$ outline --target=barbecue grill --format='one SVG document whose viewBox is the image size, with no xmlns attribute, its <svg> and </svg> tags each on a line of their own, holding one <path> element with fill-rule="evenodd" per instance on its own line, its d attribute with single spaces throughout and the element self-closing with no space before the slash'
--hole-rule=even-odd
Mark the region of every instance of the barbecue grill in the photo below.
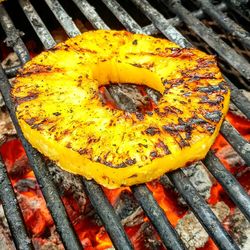
<svg viewBox="0 0 250 250">
<path fill-rule="evenodd" d="M 231 33 L 246 48 L 250 48 L 250 34 L 242 28 L 232 19 L 227 16 L 227 10 L 233 6 L 234 1 L 229 1 L 230 5 L 223 3 L 216 4 L 208 0 L 194 1 L 198 8 L 189 10 L 178 0 L 165 1 L 129 0 L 131 8 L 136 8 L 150 20 L 150 24 L 142 27 L 121 4 L 114 0 L 101 0 L 106 7 L 128 31 L 139 33 L 154 34 L 159 33 L 182 47 L 190 47 L 194 46 L 174 27 L 180 24 L 184 23 L 229 65 L 235 69 L 246 80 L 250 81 L 250 66 L 248 61 L 225 42 L 214 32 L 200 21 L 206 14 L 227 32 Z M 0 22 L 7 38 L 8 45 L 12 47 L 19 59 L 21 65 L 4 69 L 0 65 L 0 89 L 19 137 L 23 145 L 42 192 L 55 223 L 57 230 L 66 249 L 82 249 L 82 246 L 70 222 L 63 204 L 52 180 L 42 156 L 26 141 L 18 124 L 15 114 L 15 109 L 10 97 L 10 84 L 8 78 L 14 76 L 22 65 L 30 59 L 29 52 L 18 31 L 6 10 L 9 2 L 0 4 Z M 170 179 L 190 207 L 193 212 L 215 243 L 221 249 L 240 249 L 221 224 L 208 205 L 193 186 L 184 172 L 180 169 L 167 174 Z M 98 213 L 116 249 L 134 249 L 121 224 L 119 219 L 100 186 L 93 181 L 82 178 L 84 188 L 93 206 Z M 177 233 L 145 184 L 131 187 L 133 194 L 156 229 L 163 243 L 167 249 L 182 249 L 186 248 Z M 0 196 L 16 248 L 21 249 L 33 249 L 32 243 L 26 231 L 19 206 L 4 165 L 0 160 Z M 217 180 L 250 222 L 250 198 L 235 178 L 223 165 L 211 150 L 210 150 L 203 162 L 209 171 Z M 49 30 L 45 25 L 30 0 L 17 0 L 30 25 L 29 29 L 35 31 L 45 49 L 51 49 L 56 43 Z M 224 137 L 244 160 L 250 167 L 250 145 L 228 121 L 224 121 L 220 131 Z M 58 0 L 43 0 L 70 38 L 81 33 L 67 12 Z M 93 1 L 79 0 L 72 0 L 71 5 L 75 4 L 92 26 L 97 29 L 109 29 L 105 21 L 90 3 Z M 246 117 L 250 120 L 250 103 L 238 88 L 225 75 L 224 77 L 231 87 L 231 100 Z M 240 8 L 237 9 L 244 18 L 248 18 Z M 177 16 L 169 17 L 166 13 L 171 11 Z M 154 7 L 157 3 L 161 8 L 161 13 Z M 244 88 L 250 88 L 246 84 Z"/>
</svg>

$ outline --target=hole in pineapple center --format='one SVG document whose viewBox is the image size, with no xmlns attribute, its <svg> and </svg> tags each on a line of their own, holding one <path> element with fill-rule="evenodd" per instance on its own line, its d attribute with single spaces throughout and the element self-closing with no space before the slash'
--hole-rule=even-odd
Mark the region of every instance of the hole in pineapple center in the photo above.
<svg viewBox="0 0 250 250">
<path fill-rule="evenodd" d="M 109 61 L 101 62 L 94 65 L 93 70 L 93 78 L 98 81 L 99 90 L 102 101 L 112 108 L 116 108 L 124 110 L 130 112 L 139 112 L 152 111 L 156 105 L 161 95 L 164 91 L 164 86 L 161 81 L 159 76 L 155 73 L 147 69 L 143 68 L 136 67 L 126 63 L 122 63 L 114 60 Z"/>
</svg>

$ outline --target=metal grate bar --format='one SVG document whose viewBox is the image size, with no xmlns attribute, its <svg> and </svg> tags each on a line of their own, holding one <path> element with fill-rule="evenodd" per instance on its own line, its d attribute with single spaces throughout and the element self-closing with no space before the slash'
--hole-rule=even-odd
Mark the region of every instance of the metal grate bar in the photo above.
<svg viewBox="0 0 250 250">
<path fill-rule="evenodd" d="M 6 168 L 2 162 L 2 160 L 0 157 L 0 187 L 1 185 L 0 192 L 0 199 L 3 205 L 4 212 L 6 216 L 9 226 L 15 245 L 17 249 L 29 249 L 33 249 L 33 247 L 31 241 L 28 236 L 24 223 L 20 207 L 19 208 L 18 202 L 15 196 L 15 194 L 7 173 Z"/>
<path fill-rule="evenodd" d="M 224 74 L 223 77 L 229 85 L 230 89 L 231 89 L 230 98 L 233 103 L 238 107 L 243 114 L 245 114 L 248 119 L 250 119 L 250 102 L 247 98 L 242 92 L 242 90 L 238 89 Z"/>
<path fill-rule="evenodd" d="M 221 133 L 224 137 L 232 146 L 236 151 L 244 160 L 249 167 L 250 165 L 250 143 L 242 137 L 241 136 L 237 130 L 227 121 L 225 120 L 222 125 L 220 131 Z"/>
<path fill-rule="evenodd" d="M 173 27 L 164 17 L 164 16 L 157 11 L 145 0 L 131 0 L 138 8 L 142 10 L 142 11 L 152 22 L 169 40 L 176 41 L 176 43 L 182 47 L 190 47 L 192 46 L 190 42 L 185 39 L 182 34 Z"/>
<path fill-rule="evenodd" d="M 204 161 L 205 164 L 207 168 L 211 173 L 219 182 L 223 187 L 230 197 L 239 208 L 249 221 L 250 221 L 250 198 L 249 196 L 235 178 L 230 172 L 226 171 L 225 172 L 225 168 L 218 158 L 210 151 L 207 155 Z"/>
<path fill-rule="evenodd" d="M 208 205 L 193 186 L 185 175 L 182 170 L 177 170 L 179 171 L 174 171 L 167 174 L 167 175 L 181 194 L 194 213 L 206 230 L 209 235 L 213 238 L 219 248 L 223 250 L 234 249 L 240 249 L 233 240 L 225 230 L 211 209 Z"/>
<path fill-rule="evenodd" d="M 90 200 L 93 206 L 98 213 L 102 220 L 104 224 L 104 226 L 108 233 L 114 245 L 117 249 L 129 250 L 133 249 L 133 247 L 124 230 L 117 215 L 116 215 L 114 210 L 113 208 L 107 199 L 103 191 L 100 186 L 93 181 L 89 181 L 83 178 L 83 184 Z"/>
<path fill-rule="evenodd" d="M 151 24 L 149 25 L 142 28 L 142 29 L 144 33 L 149 35 L 158 34 L 159 32 L 159 30 L 154 26 L 156 25 Z M 179 17 L 175 16 L 177 17 L 175 17 L 168 19 L 169 24 L 173 26 L 177 26 L 181 24 L 182 22 L 179 18 Z M 200 9 L 191 13 L 196 17 L 200 19 L 204 17 L 204 12 Z M 226 4 L 222 2 L 223 3 L 219 3 L 221 4 L 216 5 L 216 9 L 218 9 L 220 11 L 225 11 L 227 8 Z"/>
<path fill-rule="evenodd" d="M 234 36 L 238 38 L 238 40 L 242 42 L 247 48 L 250 48 L 250 34 L 225 14 L 219 10 L 209 1 L 211 0 L 197 0 L 203 11 L 208 14 L 211 18 L 215 20 L 217 24 L 219 24 L 221 27 Z"/>
<path fill-rule="evenodd" d="M 158 232 L 164 244 L 167 248 L 168 249 L 176 250 L 187 249 L 177 233 L 176 232 L 165 215 L 164 211 L 162 210 L 154 198 L 151 192 L 146 186 L 145 184 L 141 184 L 141 185 L 132 186 L 131 189 L 132 190 L 135 197 L 139 202 L 146 214 L 150 219 L 152 223 Z"/>
<path fill-rule="evenodd" d="M 125 28 L 131 32 L 138 33 L 142 33 L 142 29 L 141 28 L 133 18 L 129 15 L 127 11 L 125 11 L 123 7 L 115 0 L 102 0 L 102 1 L 116 17 L 124 26 Z"/>
<path fill-rule="evenodd" d="M 19 65 L 10 67 L 4 69 L 5 73 L 8 77 L 9 78 L 15 77 L 17 75 L 18 71 L 22 66 L 20 63 Z"/>
<path fill-rule="evenodd" d="M 19 59 L 22 64 L 26 63 L 30 58 L 29 53 L 22 40 L 20 37 L 20 31 L 19 31 L 14 27 L 13 23 L 8 14 L 4 8 L 2 4 L 0 4 L 0 22 L 5 32 L 7 37 L 6 41 L 8 46 L 13 47 L 14 50 L 18 56 Z"/>
<path fill-rule="evenodd" d="M 47 28 L 32 5 L 31 4 L 29 0 L 19 0 L 19 3 L 23 10 L 25 14 L 33 28 L 36 33 L 43 44 L 45 48 L 45 49 L 49 49 L 55 46 L 57 44 L 56 43 L 53 39 Z"/>
<path fill-rule="evenodd" d="M 62 26 L 66 32 L 69 37 L 73 37 L 80 34 L 80 31 L 72 20 L 72 19 L 66 12 L 60 3 L 56 0 L 45 0 L 45 1 L 51 10 L 58 21 Z"/>
<path fill-rule="evenodd" d="M 11 101 L 10 92 L 10 85 L 8 79 L 7 79 L 1 66 L 0 67 L 0 90 L 11 117 L 13 123 L 16 129 L 18 135 L 23 145 L 30 163 L 34 172 L 45 199 L 48 207 L 55 222 L 58 232 L 61 237 L 62 241 L 67 249 L 82 249 L 81 244 L 75 233 L 73 228 L 67 216 L 67 213 L 54 184 L 50 179 L 50 175 L 44 162 L 40 154 L 27 142 L 22 133 L 15 114 L 15 110 L 14 106 Z"/>
<path fill-rule="evenodd" d="M 93 6 L 92 6 L 85 0 L 73 0 L 73 1 L 78 7 L 83 14 L 93 26 L 94 28 L 99 29 L 105 29 L 103 30 L 109 29 L 107 25 L 105 23 L 100 17 L 95 10 Z"/>
<path fill-rule="evenodd" d="M 250 80 L 250 66 L 248 62 L 245 58 L 241 56 L 221 39 L 211 29 L 207 27 L 198 19 L 191 14 L 186 8 L 182 6 L 179 0 L 171 0 L 168 5 L 165 1 L 160 0 L 169 7 L 169 9 L 179 16 L 189 27 L 219 54 L 223 58 L 243 76 L 248 80 Z M 249 85 L 244 87 L 249 88 Z"/>
<path fill-rule="evenodd" d="M 246 0 L 237 0 L 239 1 L 233 0 L 228 0 L 226 1 L 225 1 L 228 6 L 234 11 L 238 13 L 241 17 L 245 18 L 249 23 L 250 21 L 250 13 L 249 2 Z"/>
</svg>

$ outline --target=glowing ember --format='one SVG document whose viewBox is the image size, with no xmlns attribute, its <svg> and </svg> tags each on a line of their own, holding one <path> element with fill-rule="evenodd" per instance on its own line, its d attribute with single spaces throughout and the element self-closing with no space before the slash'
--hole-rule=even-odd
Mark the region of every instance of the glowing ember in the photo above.
<svg viewBox="0 0 250 250">
<path fill-rule="evenodd" d="M 5 163 L 10 177 L 21 207 L 26 225 L 34 241 L 41 246 L 48 244 L 48 231 L 53 232 L 54 224 L 34 175 L 28 164 L 23 147 L 18 139 L 13 139 L 3 144 L 0 148 L 0 152 Z M 111 248 L 112 244 L 109 237 L 89 202 L 84 209 L 80 208 L 78 201 L 71 195 L 64 193 L 62 199 L 70 219 L 85 249 L 97 249 L 99 250 Z M 188 206 L 179 202 L 176 190 L 172 187 L 163 187 L 158 180 L 147 184 L 159 204 L 165 212 L 171 223 L 174 227 L 188 212 Z M 152 249 L 152 244 L 159 249 L 164 249 L 159 237 L 146 217 L 141 210 L 137 210 L 142 218 L 133 224 L 124 222 L 126 232 L 132 241 L 136 250 L 148 249 Z M 250 182 L 249 184 L 250 173 L 244 164 L 237 166 L 232 166 L 223 153 L 226 149 L 231 147 L 224 138 L 220 135 L 217 139 L 212 148 L 223 163 L 227 169 L 231 171 L 248 192 L 250 191 Z M 207 202 L 215 206 L 220 200 L 228 205 L 232 213 L 235 207 L 222 188 L 218 183 L 214 182 L 211 191 L 211 195 Z M 227 118 L 246 139 L 250 140 L 250 122 L 245 119 L 229 113 Z M 122 188 L 113 190 L 103 189 L 107 197 L 114 207 L 122 196 L 122 195 L 131 193 L 129 188 Z M 218 249 L 210 238 L 205 245 L 199 250 L 212 249 Z"/>
</svg>

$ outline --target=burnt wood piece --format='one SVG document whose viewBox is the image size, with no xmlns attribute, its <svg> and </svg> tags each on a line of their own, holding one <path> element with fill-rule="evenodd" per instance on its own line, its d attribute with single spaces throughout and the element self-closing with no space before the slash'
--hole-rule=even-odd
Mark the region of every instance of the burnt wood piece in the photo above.
<svg viewBox="0 0 250 250">
<path fill-rule="evenodd" d="M 21 36 L 22 33 L 15 28 L 13 23 L 8 14 L 4 8 L 2 4 L 0 4 L 0 22 L 7 36 L 6 40 L 7 46 L 12 47 L 16 53 L 19 59 L 22 64 L 26 63 L 30 58 L 29 53 L 20 36 Z"/>
<path fill-rule="evenodd" d="M 233 214 L 228 216 L 225 222 L 226 225 L 228 225 L 229 231 L 230 233 L 242 249 L 247 249 L 249 248 L 250 230 L 250 224 L 238 208 L 236 208 Z"/>
<path fill-rule="evenodd" d="M 210 151 L 207 155 L 204 161 L 205 164 L 207 168 L 211 173 L 218 181 L 229 195 L 229 196 L 233 201 L 239 208 L 249 221 L 250 221 L 250 198 L 249 196 L 243 188 L 238 182 L 232 174 L 228 171 L 225 168 L 218 158 L 214 155 L 214 153 Z"/>
<path fill-rule="evenodd" d="M 144 215 L 143 211 L 131 192 L 127 190 L 123 190 L 115 202 L 114 207 L 116 213 L 119 217 L 121 220 L 122 224 L 129 227 L 138 225 L 143 223 L 144 221 Z"/>
<path fill-rule="evenodd" d="M 2 164 L 2 160 L 0 157 L 0 199 L 3 205 L 3 207 L 9 226 L 15 245 L 17 249 L 33 249 L 33 246 L 26 230 L 25 226 L 20 207 L 19 207 L 13 188 L 9 179 L 8 176 L 6 169 L 3 163 Z"/>
<path fill-rule="evenodd" d="M 190 208 L 216 244 L 221 250 L 235 249 L 239 250 L 239 248 L 223 227 L 208 205 L 193 186 L 185 175 L 182 170 L 179 170 L 168 173 L 168 176 L 174 184 L 185 200 L 190 207 Z"/>
<path fill-rule="evenodd" d="M 62 195 L 72 195 L 72 196 L 78 204 L 81 211 L 85 211 L 85 208 L 87 204 L 87 198 L 85 193 L 83 189 L 83 186 L 82 181 L 80 176 L 73 174 L 63 170 L 56 165 L 56 164 L 52 162 L 48 162 L 47 166 L 53 181 L 56 184 L 57 188 Z"/>
<path fill-rule="evenodd" d="M 176 226 L 176 229 L 180 236 L 188 247 L 188 249 L 195 249 L 199 248 L 204 247 L 209 238 L 209 236 L 198 220 L 193 213 L 189 210 L 178 222 Z M 216 205 L 211 207 L 212 211 L 216 214 L 220 221 L 222 221 L 229 215 L 230 211 L 229 207 L 223 202 L 217 202 Z"/>
</svg>

